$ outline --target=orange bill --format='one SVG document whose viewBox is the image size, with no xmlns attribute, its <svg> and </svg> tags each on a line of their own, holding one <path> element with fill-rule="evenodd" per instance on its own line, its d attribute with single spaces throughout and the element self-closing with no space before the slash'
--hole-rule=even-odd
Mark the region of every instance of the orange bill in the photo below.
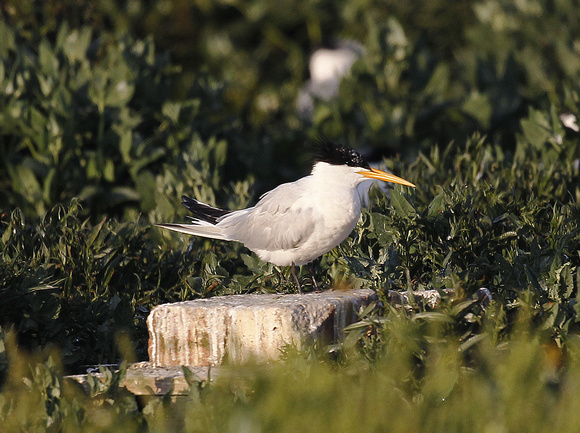
<svg viewBox="0 0 580 433">
<path fill-rule="evenodd" d="M 406 180 L 386 172 L 373 168 L 369 169 L 371 170 L 359 171 L 358 173 L 368 178 L 381 180 L 387 182 L 398 183 L 406 186 L 415 187 L 414 184 Z"/>
</svg>

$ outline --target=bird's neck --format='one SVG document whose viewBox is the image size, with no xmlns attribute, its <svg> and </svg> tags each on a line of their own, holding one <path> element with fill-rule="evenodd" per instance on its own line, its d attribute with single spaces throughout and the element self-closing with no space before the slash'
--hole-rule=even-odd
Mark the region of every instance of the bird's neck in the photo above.
<svg viewBox="0 0 580 433">
<path fill-rule="evenodd" d="M 310 178 L 312 199 L 324 215 L 326 220 L 339 220 L 334 222 L 339 226 L 348 226 L 346 230 L 350 232 L 358 220 L 361 208 L 361 200 L 357 188 L 360 176 L 353 167 L 332 165 L 318 162 L 314 167 Z"/>
</svg>

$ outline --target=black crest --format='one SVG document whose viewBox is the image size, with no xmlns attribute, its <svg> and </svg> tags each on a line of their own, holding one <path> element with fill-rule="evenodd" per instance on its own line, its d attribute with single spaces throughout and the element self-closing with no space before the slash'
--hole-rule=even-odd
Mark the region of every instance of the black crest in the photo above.
<svg viewBox="0 0 580 433">
<path fill-rule="evenodd" d="M 362 157 L 362 155 L 353 149 L 339 144 L 328 141 L 323 141 L 321 140 L 318 145 L 318 149 L 315 155 L 315 162 L 325 162 L 334 165 L 345 165 L 353 167 L 358 167 L 370 169 L 368 162 Z"/>
</svg>

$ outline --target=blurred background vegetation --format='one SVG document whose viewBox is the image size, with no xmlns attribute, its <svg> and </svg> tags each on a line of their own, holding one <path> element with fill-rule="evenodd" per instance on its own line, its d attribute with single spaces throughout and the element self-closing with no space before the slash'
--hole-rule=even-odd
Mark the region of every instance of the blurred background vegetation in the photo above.
<svg viewBox="0 0 580 433">
<path fill-rule="evenodd" d="M 422 305 L 392 308 L 378 305 L 353 328 L 345 345 L 289 358 L 302 389 L 275 374 L 259 377 L 241 391 L 227 384 L 193 395 L 188 411 L 200 417 L 182 420 L 190 431 L 229 430 L 245 424 L 252 431 L 280 430 L 288 411 L 268 412 L 275 393 L 291 392 L 297 402 L 312 394 L 327 402 L 342 392 L 337 404 L 321 403 L 330 414 L 361 413 L 358 407 L 407 408 L 394 416 L 419 420 L 407 431 L 423 431 L 430 425 L 465 431 L 459 420 L 500 411 L 504 416 L 482 418 L 481 430 L 514 431 L 509 413 L 520 411 L 528 399 L 541 408 L 528 417 L 530 432 L 568 418 L 561 431 L 576 426 L 565 402 L 578 387 L 578 287 L 580 283 L 580 157 L 578 126 L 580 83 L 580 30 L 577 1 L 390 1 L 342 0 L 338 1 L 72 0 L 10 0 L 0 3 L 0 326 L 0 368 L 5 386 L 0 398 L 0 414 L 17 431 L 24 423 L 59 432 L 66 420 L 100 432 L 87 414 L 102 409 L 116 430 L 173 429 L 161 422 L 169 409 L 162 404 L 144 409 L 114 387 L 82 397 L 63 382 L 62 374 L 81 371 L 90 364 L 146 359 L 146 317 L 151 307 L 160 303 L 231 293 L 295 291 L 287 274 L 259 261 L 240 245 L 179 236 L 152 228 L 152 223 L 186 220 L 179 198 L 183 193 L 220 207 L 239 208 L 254 203 L 262 192 L 308 173 L 313 145 L 319 136 L 351 145 L 419 187 L 415 190 L 370 191 L 371 202 L 354 234 L 315 264 L 317 275 L 329 287 L 338 282 L 384 290 L 454 289 L 456 296 L 444 300 L 441 311 L 426 311 Z M 339 46 L 347 40 L 357 44 L 359 57 L 341 82 L 337 98 L 314 97 L 309 113 L 299 111 L 298 100 L 308 86 L 310 56 L 317 48 Z M 353 394 L 356 380 L 373 383 L 378 373 L 384 396 Z M 370 418 L 366 430 L 386 429 L 384 417 Z M 34 416 L 18 408 L 30 405 L 31 397 L 42 403 Z M 490 291 L 494 302 L 479 298 L 481 286 Z M 119 349 L 118 340 L 132 340 L 131 350 Z M 119 403 L 103 409 L 104 395 Z M 442 417 L 430 424 L 432 406 Z"/>
</svg>

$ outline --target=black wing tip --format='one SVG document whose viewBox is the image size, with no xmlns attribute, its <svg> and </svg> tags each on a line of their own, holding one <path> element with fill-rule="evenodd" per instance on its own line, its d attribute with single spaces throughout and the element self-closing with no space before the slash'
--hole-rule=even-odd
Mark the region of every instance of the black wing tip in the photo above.
<svg viewBox="0 0 580 433">
<path fill-rule="evenodd" d="M 181 197 L 182 203 L 185 207 L 186 204 L 192 204 L 199 203 L 198 201 L 187 196 L 186 195 L 182 195 Z"/>
<path fill-rule="evenodd" d="M 211 206 L 189 197 L 183 194 L 182 199 L 182 205 L 188 210 L 192 213 L 194 218 L 199 220 L 208 222 L 212 224 L 216 224 L 220 218 L 230 213 L 230 211 L 217 208 Z"/>
</svg>

